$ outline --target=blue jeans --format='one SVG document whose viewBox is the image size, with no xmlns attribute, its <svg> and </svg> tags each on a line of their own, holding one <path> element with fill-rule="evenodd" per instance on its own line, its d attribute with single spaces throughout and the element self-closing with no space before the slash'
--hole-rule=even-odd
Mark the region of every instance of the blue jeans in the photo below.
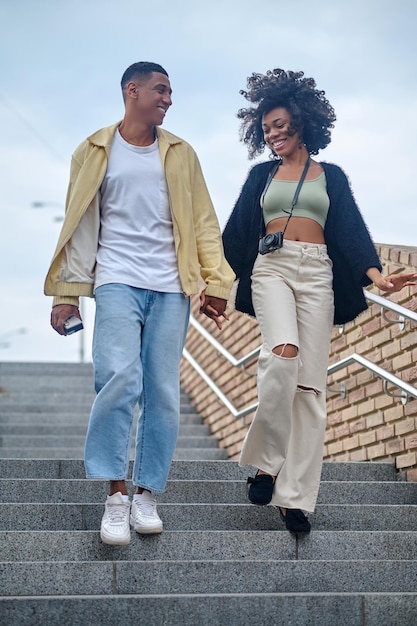
<svg viewBox="0 0 417 626">
<path fill-rule="evenodd" d="M 85 463 L 87 478 L 98 478 L 110 480 L 126 480 L 128 472 L 135 405 L 139 403 L 139 415 L 132 480 L 135 485 L 159 494 L 164 491 L 176 445 L 179 423 L 180 399 L 179 368 L 188 325 L 190 305 L 189 298 L 180 293 L 163 293 L 115 283 L 101 286 L 96 290 L 96 312 L 93 342 L 93 356 L 96 396 L 91 412 L 85 446 Z"/>
</svg>

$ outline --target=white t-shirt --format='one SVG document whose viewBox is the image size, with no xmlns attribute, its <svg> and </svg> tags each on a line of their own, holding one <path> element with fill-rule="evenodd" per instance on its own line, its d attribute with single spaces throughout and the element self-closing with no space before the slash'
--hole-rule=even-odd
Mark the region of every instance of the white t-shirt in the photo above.
<svg viewBox="0 0 417 626">
<path fill-rule="evenodd" d="M 95 288 L 107 283 L 121 283 L 135 287 L 170 293 L 182 292 L 175 249 L 172 222 L 169 206 L 168 192 L 157 140 L 151 146 L 141 147 L 128 144 L 117 130 L 113 139 L 106 173 L 100 189 L 101 195 L 101 222 L 96 270 Z"/>
</svg>

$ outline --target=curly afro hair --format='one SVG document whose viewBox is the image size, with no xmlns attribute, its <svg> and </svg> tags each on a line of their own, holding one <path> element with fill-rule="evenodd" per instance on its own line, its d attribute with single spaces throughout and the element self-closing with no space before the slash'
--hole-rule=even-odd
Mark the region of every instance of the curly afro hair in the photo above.
<svg viewBox="0 0 417 626">
<path fill-rule="evenodd" d="M 247 80 L 247 91 L 241 90 L 240 94 L 256 106 L 248 108 L 243 108 L 238 111 L 237 117 L 242 120 L 240 138 L 248 146 L 249 156 L 252 159 L 264 152 L 265 144 L 262 128 L 262 117 L 276 107 L 283 107 L 291 114 L 291 133 L 298 132 L 309 153 L 315 155 L 329 144 L 331 139 L 331 130 L 334 126 L 336 118 L 334 110 L 325 96 L 325 92 L 317 89 L 314 78 L 304 78 L 304 72 L 285 71 L 278 68 L 269 71 L 265 74 L 253 73 Z"/>
</svg>

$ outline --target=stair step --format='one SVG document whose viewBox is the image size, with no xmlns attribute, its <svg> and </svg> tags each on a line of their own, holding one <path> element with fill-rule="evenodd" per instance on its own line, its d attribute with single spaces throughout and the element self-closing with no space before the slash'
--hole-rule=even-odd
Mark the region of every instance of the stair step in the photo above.
<svg viewBox="0 0 417 626">
<path fill-rule="evenodd" d="M 61 414 L 66 415 L 68 414 L 68 406 L 72 405 L 72 400 L 67 400 L 62 404 L 57 404 L 57 401 L 49 403 L 44 403 L 40 404 L 36 402 L 28 402 L 24 404 L 19 404 L 12 402 L 7 403 L 3 400 L 0 400 L 0 410 L 2 415 L 7 415 L 11 416 L 24 413 L 40 415 L 51 414 L 61 417 Z M 72 414 L 76 417 L 80 416 L 85 417 L 87 422 L 90 413 L 91 407 L 94 397 L 89 400 L 85 400 L 82 405 L 79 401 L 72 408 Z"/>
<path fill-rule="evenodd" d="M 95 396 L 94 391 L 80 391 L 75 388 L 63 390 L 56 389 L 45 392 L 20 392 L 16 391 L 8 393 L 2 393 L 0 396 L 0 404 L 2 412 L 14 408 L 29 407 L 35 405 L 42 410 L 51 407 L 57 409 L 61 406 L 66 407 L 66 411 L 70 405 L 72 410 L 78 410 L 84 407 L 90 407 Z"/>
<path fill-rule="evenodd" d="M 127 546 L 119 547 L 102 544 L 97 531 L 47 531 L 39 530 L 17 531 L 0 531 L 0 551 L 3 561 L 56 561 L 59 554 L 60 560 L 71 561 L 96 561 L 185 560 L 203 561 L 210 560 L 238 560 L 267 561 L 275 558 L 279 560 L 350 560 L 353 554 L 360 555 L 362 560 L 383 560 L 388 559 L 412 561 L 417 553 L 417 531 L 323 531 L 315 529 L 309 536 L 295 538 L 286 532 L 274 532 L 262 530 L 197 530 L 181 532 L 166 530 L 160 535 L 146 537 L 132 532 L 132 542 Z"/>
<path fill-rule="evenodd" d="M 22 424 L 16 423 L 5 425 L 0 423 L 0 441 L 3 440 L 5 446 L 10 443 L 13 448 L 14 437 L 19 437 L 22 444 L 30 437 L 29 441 L 33 441 L 33 437 L 71 437 L 76 436 L 84 439 L 87 428 L 87 423 L 77 425 L 70 422 L 65 424 L 57 423 L 46 424 L 42 423 Z M 201 424 L 181 424 L 179 428 L 179 436 L 210 437 L 209 426 Z"/>
<path fill-rule="evenodd" d="M 0 365 L 0 376 L 2 381 L 3 376 L 14 375 L 23 376 L 34 376 L 38 377 L 43 374 L 53 377 L 55 376 L 60 377 L 63 373 L 67 374 L 70 373 L 82 377 L 92 372 L 92 363 L 86 363 L 52 362 L 2 362 Z"/>
<path fill-rule="evenodd" d="M 157 506 L 166 530 L 284 530 L 275 506 L 255 507 L 249 504 L 179 504 L 162 503 Z M 95 503 L 0 503 L 0 530 L 99 530 L 104 504 Z M 325 504 L 317 506 L 315 513 L 309 516 L 315 530 L 414 530 L 417 517 L 417 505 L 342 505 Z"/>
<path fill-rule="evenodd" d="M 82 426 L 86 429 L 91 406 L 89 405 L 88 411 L 86 410 L 84 414 L 80 414 L 68 413 L 66 408 L 64 407 L 65 412 L 47 411 L 49 412 L 35 412 L 33 411 L 25 413 L 18 412 L 0 413 L 0 432 L 3 432 L 3 428 L 7 428 L 11 426 L 41 426 L 47 428 L 57 425 L 64 426 Z M 180 425 L 202 425 L 201 417 L 194 411 L 182 411 L 180 417 Z M 3 433 L 7 434 L 6 429 Z"/>
<path fill-rule="evenodd" d="M 81 460 L 84 456 L 84 448 L 66 448 L 56 447 L 40 448 L 36 447 L 26 448 L 4 448 L 0 447 L 0 459 L 20 459 L 29 460 L 54 459 L 58 460 L 73 459 Z"/>
<path fill-rule="evenodd" d="M 73 479 L 85 478 L 84 462 L 80 459 L 43 459 L 29 458 L 23 463 L 19 458 L 0 459 L 0 476 L 4 478 L 54 478 Z M 213 460 L 175 460 L 172 465 L 169 476 L 170 480 L 179 480 L 183 479 L 192 480 L 246 480 L 249 474 L 254 475 L 254 469 L 248 466 L 240 467 L 237 462 L 228 460 L 221 461 Z M 392 481 L 396 484 L 403 483 L 396 481 L 395 464 L 384 462 L 346 462 L 330 463 L 326 462 L 323 464 L 322 481 L 340 480 L 345 481 Z M 131 461 L 128 475 L 131 475 L 133 463 Z"/>
<path fill-rule="evenodd" d="M 36 413 L 54 405 L 58 411 L 61 407 L 67 412 L 69 406 L 77 408 L 84 404 L 91 409 L 91 404 L 95 397 L 93 389 L 85 389 L 80 391 L 77 387 L 63 391 L 56 387 L 44 390 L 40 389 L 35 389 L 29 392 L 27 391 L 9 390 L 4 388 L 0 382 L 0 407 L 3 414 L 6 410 L 15 412 L 22 408 L 22 412 L 26 412 L 26 407 L 30 411 L 36 407 Z M 184 413 L 195 412 L 195 408 L 190 403 L 188 399 L 184 397 L 180 399 L 180 405 L 181 409 Z"/>
<path fill-rule="evenodd" d="M 72 448 L 59 448 L 50 446 L 46 448 L 40 448 L 36 447 L 28 448 L 0 448 L 0 459 L 27 459 L 31 460 L 42 459 L 57 459 L 61 460 L 70 459 L 82 460 L 84 456 L 84 447 Z M 212 446 L 208 448 L 203 447 L 193 448 L 191 441 L 187 447 L 177 447 L 174 453 L 174 459 L 179 460 L 227 460 L 227 455 L 226 450 L 218 448 Z M 133 459 L 134 452 L 132 447 L 130 458 Z"/>
<path fill-rule="evenodd" d="M 209 584 L 210 593 L 243 593 L 242 581 L 263 581 L 257 588 L 258 593 L 309 593 L 338 592 L 349 593 L 380 592 L 414 592 L 417 588 L 417 561 L 391 560 L 364 560 L 326 561 L 325 568 L 322 561 L 267 560 L 263 561 L 244 560 L 183 561 L 128 561 L 28 562 L 0 563 L 0 582 L 3 595 L 41 596 L 86 594 L 91 595 L 116 593 L 125 594 L 138 594 L 138 587 L 143 594 L 163 594 L 206 593 Z"/>
<path fill-rule="evenodd" d="M 68 479 L 64 481 L 60 479 L 0 479 L 0 490 L 3 502 L 84 502 L 88 503 L 103 502 L 107 492 L 107 482 L 102 480 Z M 320 486 L 318 503 L 347 504 L 417 504 L 417 490 L 414 484 L 410 483 L 381 482 L 323 481 Z M 195 480 L 170 480 L 165 493 L 158 495 L 159 503 L 242 503 L 246 503 L 246 484 L 240 480 Z"/>
<path fill-rule="evenodd" d="M 62 436 L 52 435 L 0 435 L 0 447 L 5 448 L 26 448 L 31 447 L 48 448 L 50 447 L 55 448 L 64 446 L 70 448 L 83 448 L 85 440 L 85 436 L 78 435 L 70 435 L 66 436 L 64 442 Z M 182 436 L 180 435 L 177 440 L 177 448 L 184 448 L 190 447 L 194 448 L 216 448 L 218 445 L 217 440 L 210 436 Z M 134 442 L 132 438 L 132 447 L 134 446 Z"/>
<path fill-rule="evenodd" d="M 283 626 L 340 626 L 414 626 L 417 612 L 417 595 L 404 593 L 362 593 L 358 594 L 322 593 L 278 593 L 257 595 L 249 592 L 244 594 L 178 594 L 174 596 L 162 595 L 121 595 L 91 596 L 6 598 L 2 602 L 2 613 L 6 625 L 32 626 L 59 625 L 83 626 L 87 624 L 105 626 L 137 624 L 140 615 L 146 616 L 146 625 L 193 626 Z"/>
<path fill-rule="evenodd" d="M 224 449 L 212 447 L 210 448 L 192 448 L 191 445 L 186 447 L 182 448 L 177 445 L 177 447 L 174 453 L 174 460 L 185 460 L 194 461 L 198 460 L 202 461 L 207 460 L 227 460 L 227 451 Z"/>
</svg>

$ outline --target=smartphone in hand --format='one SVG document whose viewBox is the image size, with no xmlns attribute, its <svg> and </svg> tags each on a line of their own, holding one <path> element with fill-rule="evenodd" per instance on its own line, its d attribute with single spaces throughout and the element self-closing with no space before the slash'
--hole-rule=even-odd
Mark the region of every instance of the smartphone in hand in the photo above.
<svg viewBox="0 0 417 626">
<path fill-rule="evenodd" d="M 65 321 L 64 326 L 65 334 L 68 335 L 72 334 L 83 329 L 83 325 L 82 320 L 75 316 L 71 316 Z"/>
</svg>

